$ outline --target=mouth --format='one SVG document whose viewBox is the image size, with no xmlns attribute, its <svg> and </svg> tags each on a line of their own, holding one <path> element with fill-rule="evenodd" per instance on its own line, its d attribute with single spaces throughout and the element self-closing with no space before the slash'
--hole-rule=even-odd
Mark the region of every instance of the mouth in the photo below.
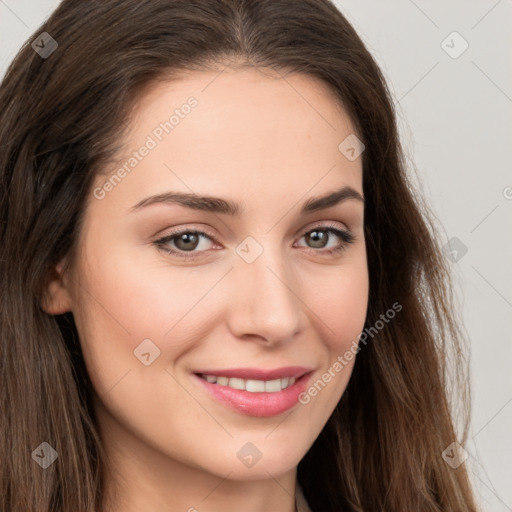
<svg viewBox="0 0 512 512">
<path fill-rule="evenodd" d="M 297 404 L 299 395 L 303 392 L 312 373 L 312 370 L 304 367 L 288 367 L 273 370 L 245 369 L 219 370 L 203 370 L 193 373 L 194 378 L 211 397 L 225 406 L 247 415 L 256 416 L 272 416 L 283 413 Z"/>
</svg>

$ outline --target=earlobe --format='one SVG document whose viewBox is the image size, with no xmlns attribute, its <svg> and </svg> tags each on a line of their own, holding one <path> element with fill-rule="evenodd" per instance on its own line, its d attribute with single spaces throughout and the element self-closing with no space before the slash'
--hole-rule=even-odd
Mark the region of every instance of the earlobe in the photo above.
<svg viewBox="0 0 512 512">
<path fill-rule="evenodd" d="M 63 261 L 56 266 L 52 268 L 50 273 L 50 277 L 41 305 L 42 309 L 47 313 L 53 315 L 63 314 L 72 310 L 72 300 L 68 289 L 63 278 Z"/>
</svg>

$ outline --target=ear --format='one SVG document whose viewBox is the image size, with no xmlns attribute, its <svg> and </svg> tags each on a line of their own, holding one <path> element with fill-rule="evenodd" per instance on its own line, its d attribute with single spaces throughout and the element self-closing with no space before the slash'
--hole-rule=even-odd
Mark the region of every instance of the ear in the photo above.
<svg viewBox="0 0 512 512">
<path fill-rule="evenodd" d="M 41 306 L 44 311 L 49 314 L 54 315 L 62 314 L 71 311 L 72 301 L 71 296 L 66 283 L 65 282 L 63 272 L 64 262 L 62 261 L 50 270 L 50 277 Z"/>
</svg>

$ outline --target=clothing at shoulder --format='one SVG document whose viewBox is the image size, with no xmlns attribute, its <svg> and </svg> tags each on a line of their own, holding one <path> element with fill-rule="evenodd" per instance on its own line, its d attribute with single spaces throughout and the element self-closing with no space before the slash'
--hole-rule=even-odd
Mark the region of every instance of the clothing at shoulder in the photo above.
<svg viewBox="0 0 512 512">
<path fill-rule="evenodd" d="M 312 511 L 307 502 L 302 492 L 302 490 L 299 484 L 297 482 L 296 487 L 296 504 L 297 512 L 312 512 Z"/>
</svg>

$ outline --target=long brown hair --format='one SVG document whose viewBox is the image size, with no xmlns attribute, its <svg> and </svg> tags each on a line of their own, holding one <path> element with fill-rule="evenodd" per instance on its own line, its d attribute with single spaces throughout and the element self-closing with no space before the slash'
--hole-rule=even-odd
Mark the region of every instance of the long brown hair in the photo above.
<svg viewBox="0 0 512 512">
<path fill-rule="evenodd" d="M 72 314 L 50 316 L 41 307 L 49 278 L 64 255 L 73 261 L 82 219 L 94 178 L 114 156 L 129 122 L 131 109 L 147 86 L 183 70 L 219 70 L 229 61 L 273 69 L 281 73 L 304 73 L 325 81 L 348 112 L 363 143 L 363 187 L 365 198 L 365 227 L 370 285 L 366 327 L 371 328 L 395 302 L 402 306 L 400 313 L 361 348 L 348 387 L 327 424 L 298 467 L 298 479 L 314 512 L 372 511 L 476 511 L 465 465 L 454 469 L 444 461 L 440 453 L 455 440 L 465 444 L 468 415 L 463 418 L 463 428 L 457 437 L 447 392 L 448 384 L 463 384 L 465 367 L 462 336 L 454 310 L 449 271 L 439 246 L 432 215 L 411 186 L 397 133 L 393 102 L 379 68 L 350 24 L 330 0 L 65 0 L 19 51 L 0 86 L 0 261 L 1 284 L 0 343 L 1 358 L 0 505 L 1 511 L 98 512 L 102 504 L 105 457 L 91 404 L 91 385 L 85 370 Z M 58 452 L 58 460 L 43 471 L 30 454 L 45 441 Z M 460 386 L 455 397 L 468 413 L 468 388 Z M 448 380 L 448 354 L 454 354 L 454 380 Z M 44 32 L 59 44 L 54 47 Z"/>
</svg>

